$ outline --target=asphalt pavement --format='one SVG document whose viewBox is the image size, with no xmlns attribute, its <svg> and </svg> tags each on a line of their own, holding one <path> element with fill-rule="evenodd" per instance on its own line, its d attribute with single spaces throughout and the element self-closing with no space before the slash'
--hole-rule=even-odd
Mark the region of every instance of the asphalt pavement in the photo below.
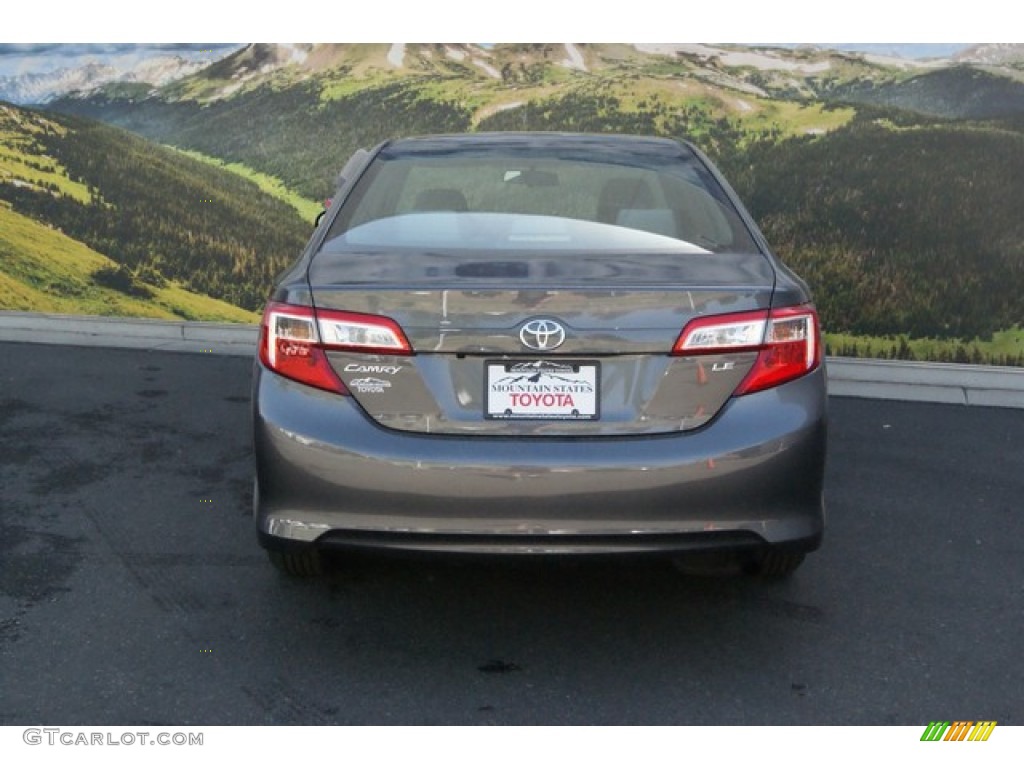
<svg viewBox="0 0 1024 768">
<path fill-rule="evenodd" d="M 726 576 L 685 576 L 661 561 L 461 561 L 359 557 L 323 579 L 302 583 L 278 575 L 258 547 L 249 508 L 252 465 L 248 411 L 251 362 L 243 356 L 0 342 L 0 724 L 124 725 L 337 724 L 791 724 L 924 725 L 933 720 L 992 720 L 1024 725 L 1024 569 L 1024 410 L 832 397 L 827 491 L 828 519 L 825 543 L 789 582 L 774 584 Z"/>
</svg>

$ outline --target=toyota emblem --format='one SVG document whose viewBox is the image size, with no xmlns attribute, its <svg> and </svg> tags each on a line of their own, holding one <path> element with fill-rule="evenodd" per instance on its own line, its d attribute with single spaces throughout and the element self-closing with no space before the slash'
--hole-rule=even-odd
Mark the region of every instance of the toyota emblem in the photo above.
<svg viewBox="0 0 1024 768">
<path fill-rule="evenodd" d="M 528 322 L 522 326 L 519 336 L 523 345 L 531 349 L 539 351 L 547 351 L 556 349 L 564 343 L 566 336 L 565 328 L 555 321 L 543 319 L 536 319 Z"/>
</svg>

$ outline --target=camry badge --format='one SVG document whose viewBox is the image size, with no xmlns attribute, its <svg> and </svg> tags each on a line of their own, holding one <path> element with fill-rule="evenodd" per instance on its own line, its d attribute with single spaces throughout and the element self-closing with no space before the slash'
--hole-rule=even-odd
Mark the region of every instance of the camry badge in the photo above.
<svg viewBox="0 0 1024 768">
<path fill-rule="evenodd" d="M 536 319 L 525 323 L 521 328 L 519 336 L 522 344 L 528 348 L 539 351 L 546 351 L 553 350 L 562 345 L 565 340 L 566 334 L 564 327 L 555 321 L 544 319 Z"/>
</svg>

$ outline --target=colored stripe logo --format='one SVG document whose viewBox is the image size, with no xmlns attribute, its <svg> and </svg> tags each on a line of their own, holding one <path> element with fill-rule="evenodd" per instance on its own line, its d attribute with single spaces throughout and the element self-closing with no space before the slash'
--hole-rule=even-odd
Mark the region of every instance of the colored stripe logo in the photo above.
<svg viewBox="0 0 1024 768">
<path fill-rule="evenodd" d="M 920 740 L 925 741 L 987 741 L 998 722 L 995 721 L 932 721 L 927 726 Z"/>
</svg>

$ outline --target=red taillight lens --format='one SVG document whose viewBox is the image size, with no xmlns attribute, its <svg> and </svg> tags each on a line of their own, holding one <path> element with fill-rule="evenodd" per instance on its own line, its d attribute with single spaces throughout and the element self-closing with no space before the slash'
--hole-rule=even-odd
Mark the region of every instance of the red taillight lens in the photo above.
<svg viewBox="0 0 1024 768">
<path fill-rule="evenodd" d="M 736 390 L 734 395 L 743 395 L 773 387 L 807 374 L 817 368 L 821 361 L 820 329 L 816 312 L 810 304 L 796 307 L 773 309 L 698 318 L 690 322 L 682 332 L 673 349 L 673 354 L 682 355 L 717 354 L 758 350 L 758 356 L 752 368 Z"/>
<path fill-rule="evenodd" d="M 278 374 L 310 386 L 340 394 L 348 394 L 347 390 L 330 365 L 320 345 L 313 308 L 270 302 L 264 311 L 259 349 L 260 359 L 266 367 Z"/>
<path fill-rule="evenodd" d="M 753 367 L 736 391 L 737 395 L 747 394 L 776 386 L 800 377 L 816 369 L 821 361 L 820 326 L 814 307 L 806 306 L 778 309 L 771 311 L 764 344 Z"/>
<path fill-rule="evenodd" d="M 337 349 L 376 354 L 411 354 L 411 347 L 398 325 L 388 318 L 329 310 L 316 310 L 312 308 L 275 302 L 270 302 L 264 311 L 259 348 L 260 359 L 266 367 L 281 375 L 308 385 L 340 394 L 348 394 L 348 391 L 331 366 L 325 354 L 325 349 Z"/>
</svg>

